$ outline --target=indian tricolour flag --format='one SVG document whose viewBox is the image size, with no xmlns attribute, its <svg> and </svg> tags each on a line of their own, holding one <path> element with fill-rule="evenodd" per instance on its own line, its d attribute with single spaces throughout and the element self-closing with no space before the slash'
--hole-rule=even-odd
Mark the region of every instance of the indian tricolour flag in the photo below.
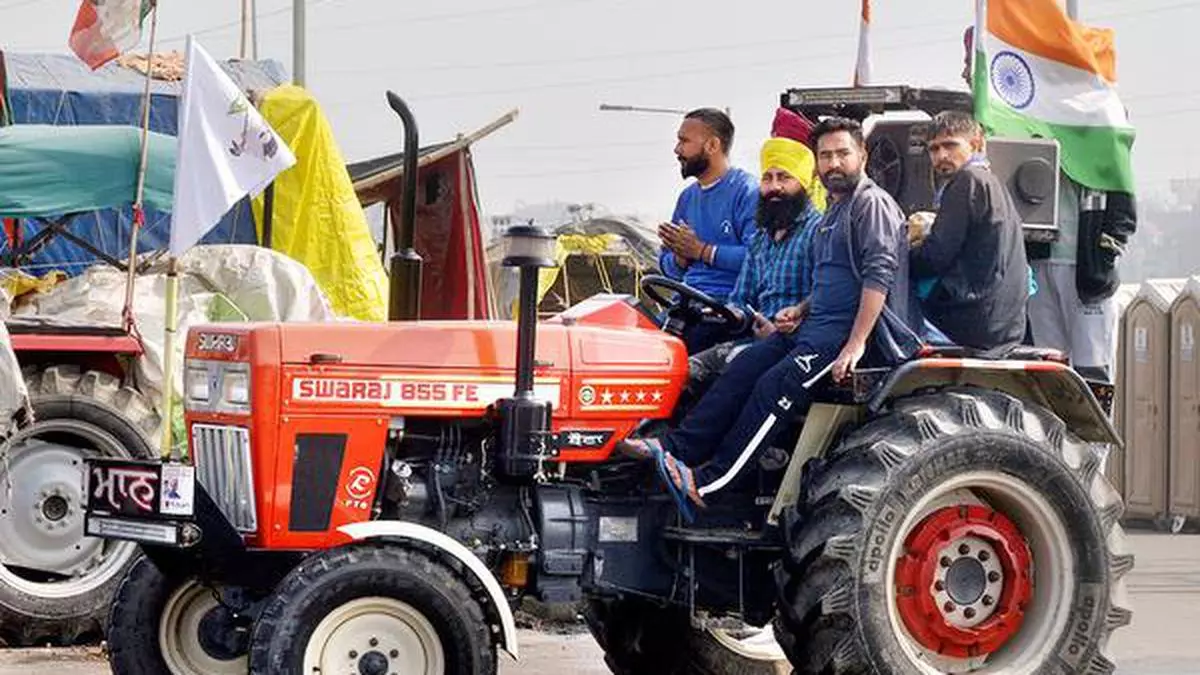
<svg viewBox="0 0 1200 675">
<path fill-rule="evenodd" d="M 94 70 L 136 46 L 141 40 L 142 23 L 153 7 L 155 0 L 82 0 L 69 40 L 71 49 Z"/>
<path fill-rule="evenodd" d="M 1061 146 L 1062 168 L 1073 180 L 1091 189 L 1132 193 L 1135 189 L 1130 154 L 1135 134 L 1117 92 L 1113 31 L 1087 27 L 1071 20 L 1054 0 L 976 0 L 975 56 L 973 82 L 977 118 L 991 133 L 1004 136 L 1057 138 Z"/>
</svg>

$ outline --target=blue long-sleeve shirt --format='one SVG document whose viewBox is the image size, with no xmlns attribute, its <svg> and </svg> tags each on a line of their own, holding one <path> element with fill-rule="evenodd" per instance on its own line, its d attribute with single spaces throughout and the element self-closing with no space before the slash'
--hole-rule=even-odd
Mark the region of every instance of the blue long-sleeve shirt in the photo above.
<svg viewBox="0 0 1200 675">
<path fill-rule="evenodd" d="M 797 305 L 810 294 L 812 286 L 812 274 L 809 248 L 814 233 L 823 216 L 812 205 L 797 217 L 793 228 L 784 239 L 777 241 L 768 232 L 759 232 L 749 249 L 728 303 L 744 311 L 751 306 L 770 320 L 783 308 Z"/>
<path fill-rule="evenodd" d="M 755 236 L 759 189 L 757 177 L 740 168 L 731 168 L 721 179 L 706 188 L 694 183 L 683 190 L 677 201 L 671 222 L 687 224 L 702 242 L 717 246 L 713 265 L 696 260 L 683 269 L 676 263 L 673 252 L 665 248 L 660 254 L 659 265 L 664 275 L 680 280 L 722 302 L 726 301 L 736 282 L 746 256 L 747 249 Z"/>
</svg>

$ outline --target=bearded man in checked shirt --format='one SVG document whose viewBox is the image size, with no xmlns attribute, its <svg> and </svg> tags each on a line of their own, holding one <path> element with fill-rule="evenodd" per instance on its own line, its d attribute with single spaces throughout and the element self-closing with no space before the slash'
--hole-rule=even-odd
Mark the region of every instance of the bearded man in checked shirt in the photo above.
<svg viewBox="0 0 1200 675">
<path fill-rule="evenodd" d="M 724 342 L 694 355 L 690 360 L 689 396 L 698 397 L 716 378 L 741 349 L 776 332 L 776 325 L 769 319 L 785 308 L 797 305 L 808 295 L 812 284 L 808 245 L 825 205 L 826 194 L 816 174 L 815 157 L 809 145 L 813 123 L 798 114 L 780 107 L 773 123 L 772 136 L 761 147 L 760 195 L 756 217 L 757 230 L 727 303 L 744 324 L 739 334 L 753 333 L 754 337 Z"/>
</svg>

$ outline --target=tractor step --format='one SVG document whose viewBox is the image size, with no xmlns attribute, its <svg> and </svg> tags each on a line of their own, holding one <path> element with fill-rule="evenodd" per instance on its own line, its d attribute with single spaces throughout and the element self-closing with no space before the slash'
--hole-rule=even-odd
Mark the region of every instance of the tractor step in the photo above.
<svg viewBox="0 0 1200 675">
<path fill-rule="evenodd" d="M 778 537 L 765 535 L 761 532 L 755 531 L 748 531 L 731 528 L 699 528 L 667 527 L 663 530 L 663 537 L 667 540 L 700 545 L 730 545 L 746 549 L 767 550 L 782 550 L 782 544 Z"/>
</svg>

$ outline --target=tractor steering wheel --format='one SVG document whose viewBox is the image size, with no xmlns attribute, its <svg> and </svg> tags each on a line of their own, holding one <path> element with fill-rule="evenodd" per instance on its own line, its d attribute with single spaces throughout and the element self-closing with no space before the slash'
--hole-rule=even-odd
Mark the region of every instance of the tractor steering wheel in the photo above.
<svg viewBox="0 0 1200 675">
<path fill-rule="evenodd" d="M 645 295 L 666 309 L 668 320 L 664 324 L 664 328 L 671 323 L 670 318 L 678 318 L 688 326 L 700 323 L 709 323 L 733 331 L 740 328 L 744 322 L 729 307 L 701 291 L 674 279 L 659 275 L 648 275 L 642 278 L 640 288 Z M 674 294 L 673 300 L 670 293 Z"/>
</svg>

